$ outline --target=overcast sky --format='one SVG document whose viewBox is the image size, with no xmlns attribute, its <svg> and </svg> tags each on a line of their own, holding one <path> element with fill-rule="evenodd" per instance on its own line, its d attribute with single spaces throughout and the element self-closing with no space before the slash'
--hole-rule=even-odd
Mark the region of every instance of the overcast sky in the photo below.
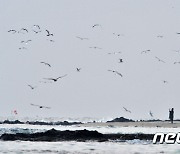
<svg viewBox="0 0 180 154">
<path fill-rule="evenodd" d="M 180 33 L 180 14 L 180 1 L 176 0 L 102 0 L 95 1 L 89 0 L 37 0 L 28 1 L 24 0 L 0 0 L 0 48 L 0 116 L 10 116 L 12 110 L 16 109 L 21 117 L 29 116 L 60 117 L 118 117 L 122 116 L 134 119 L 143 119 L 150 118 L 149 111 L 153 112 L 155 118 L 164 119 L 168 119 L 168 111 L 170 107 L 175 107 L 175 118 L 180 119 L 180 63 L 173 64 L 180 61 Z M 30 105 L 31 103 L 39 105 L 49 106 L 52 109 L 42 109 Z M 43 78 L 54 78 L 65 75 L 67 76 L 54 82 Z M 32 25 L 40 25 L 41 32 L 36 34 L 32 31 L 39 29 Z M 108 70 L 116 70 L 124 76 L 122 77 Z M 48 62 L 52 66 L 51 68 L 41 63 L 43 61 Z M 55 36 L 48 36 L 45 30 L 49 30 Z M 124 112 L 123 106 L 132 111 L 132 113 Z M 11 29 L 21 32 L 19 33 L 7 32 Z M 33 40 L 27 44 L 20 41 Z M 26 28 L 29 32 L 20 31 L 22 28 Z M 27 85 L 37 86 L 33 90 Z M 81 40 L 76 36 L 89 39 Z M 89 48 L 95 46 L 102 49 L 97 49 Z M 81 68 L 80 72 L 76 71 L 76 67 Z M 123 63 L 119 63 L 119 58 L 123 59 Z M 109 54 L 107 53 L 122 52 L 117 54 Z M 159 58 L 165 62 L 158 61 L 156 57 Z M 100 26 L 91 27 L 98 23 Z M 150 50 L 148 53 L 140 52 Z M 51 38 L 54 42 L 50 42 Z M 23 47 L 27 48 L 19 50 Z"/>
</svg>

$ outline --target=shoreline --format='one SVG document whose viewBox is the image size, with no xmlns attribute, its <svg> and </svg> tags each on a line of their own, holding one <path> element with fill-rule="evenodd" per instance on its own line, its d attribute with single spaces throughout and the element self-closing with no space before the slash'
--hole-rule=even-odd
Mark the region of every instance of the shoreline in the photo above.
<svg viewBox="0 0 180 154">
<path fill-rule="evenodd" d="M 149 122 L 143 122 L 139 121 L 137 122 L 107 122 L 109 123 L 105 122 L 107 123 L 102 122 L 90 123 L 79 124 L 79 126 L 92 127 L 156 127 L 171 128 L 176 128 L 180 127 L 180 123 L 179 121 L 175 121 L 172 125 L 171 123 L 167 121 L 163 121 Z"/>
<path fill-rule="evenodd" d="M 173 124 L 166 120 L 164 121 L 160 120 L 156 121 L 132 121 L 120 122 L 122 121 L 116 122 L 111 121 L 103 122 L 89 122 L 85 123 L 74 121 L 75 122 L 61 121 L 54 122 L 36 121 L 28 121 L 24 122 L 17 120 L 9 121 L 11 120 L 3 120 L 5 121 L 0 121 L 0 125 L 6 124 L 10 124 L 14 125 L 19 124 L 37 125 L 58 126 L 58 125 L 65 126 L 70 126 L 74 125 L 88 127 L 155 127 L 172 128 L 176 128 L 180 127 L 180 122 L 178 119 L 176 122 L 175 120 Z"/>
</svg>

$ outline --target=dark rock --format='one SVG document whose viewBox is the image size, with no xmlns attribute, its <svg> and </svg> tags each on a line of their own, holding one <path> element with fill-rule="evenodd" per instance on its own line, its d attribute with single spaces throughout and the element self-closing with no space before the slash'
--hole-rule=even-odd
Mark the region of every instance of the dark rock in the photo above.
<svg viewBox="0 0 180 154">
<path fill-rule="evenodd" d="M 121 118 L 116 118 L 110 121 L 106 121 L 109 122 L 136 122 L 130 119 L 127 119 L 123 117 L 119 117 Z"/>
<path fill-rule="evenodd" d="M 43 122 L 37 121 L 31 122 L 27 121 L 26 123 L 28 124 L 35 125 L 72 125 L 83 124 L 80 122 L 70 122 L 66 121 L 62 122 Z"/>
<path fill-rule="evenodd" d="M 13 121 L 5 120 L 5 121 L 1 123 L 3 124 L 22 124 L 24 123 L 18 120 Z"/>
<path fill-rule="evenodd" d="M 83 130 L 70 131 L 68 130 L 64 131 L 60 131 L 53 129 L 44 132 L 29 134 L 24 133 L 10 134 L 5 134 L 1 135 L 0 139 L 6 141 L 22 140 L 23 141 L 63 141 L 80 141 L 82 142 L 91 140 L 92 141 L 104 142 L 110 140 L 131 140 L 135 139 L 146 140 L 152 140 L 154 135 L 152 134 L 102 134 L 96 131 L 89 131 L 85 129 Z"/>
<path fill-rule="evenodd" d="M 66 121 L 62 122 L 55 122 L 54 125 L 75 125 L 82 124 L 84 123 L 78 122 L 71 122 Z"/>
<path fill-rule="evenodd" d="M 38 125 L 73 125 L 84 124 L 80 122 L 70 122 L 66 121 L 62 122 L 47 122 L 35 121 L 29 122 L 31 121 L 23 122 L 22 122 L 18 120 L 13 121 L 5 120 L 2 122 L 0 122 L 0 124 L 23 124 Z"/>
</svg>

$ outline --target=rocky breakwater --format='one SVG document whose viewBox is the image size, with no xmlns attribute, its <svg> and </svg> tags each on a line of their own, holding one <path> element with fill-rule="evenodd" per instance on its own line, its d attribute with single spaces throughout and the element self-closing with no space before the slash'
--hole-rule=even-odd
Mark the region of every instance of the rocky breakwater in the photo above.
<svg viewBox="0 0 180 154">
<path fill-rule="evenodd" d="M 1 122 L 0 123 L 1 124 L 23 124 L 38 125 L 73 125 L 84 124 L 80 122 L 72 122 L 64 121 L 60 122 L 62 121 L 54 122 L 50 122 L 36 121 L 30 121 L 22 122 L 18 120 L 11 121 L 9 120 L 5 120 Z"/>
<path fill-rule="evenodd" d="M 107 121 L 107 123 L 110 122 L 135 122 L 135 121 L 131 119 L 127 119 L 123 117 L 119 117 L 121 118 L 116 118 L 110 121 Z"/>
<path fill-rule="evenodd" d="M 20 140 L 25 141 L 50 141 L 48 142 L 55 141 L 95 141 L 102 142 L 114 140 L 131 140 L 135 139 L 146 140 L 152 140 L 153 138 L 153 134 L 103 134 L 96 131 L 90 131 L 85 129 L 83 130 L 70 131 L 68 130 L 64 131 L 54 130 L 56 129 L 52 129 L 44 132 L 35 133 L 31 134 L 22 133 L 10 134 L 2 134 L 0 138 L 1 140 L 8 141 Z"/>
</svg>

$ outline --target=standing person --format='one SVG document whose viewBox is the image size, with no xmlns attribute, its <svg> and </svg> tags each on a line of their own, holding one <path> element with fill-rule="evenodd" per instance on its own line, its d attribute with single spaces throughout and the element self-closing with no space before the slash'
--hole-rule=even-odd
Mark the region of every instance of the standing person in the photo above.
<svg viewBox="0 0 180 154">
<path fill-rule="evenodd" d="M 169 118 L 171 122 L 172 123 L 173 123 L 174 115 L 174 108 L 170 109 L 169 110 Z"/>
</svg>

